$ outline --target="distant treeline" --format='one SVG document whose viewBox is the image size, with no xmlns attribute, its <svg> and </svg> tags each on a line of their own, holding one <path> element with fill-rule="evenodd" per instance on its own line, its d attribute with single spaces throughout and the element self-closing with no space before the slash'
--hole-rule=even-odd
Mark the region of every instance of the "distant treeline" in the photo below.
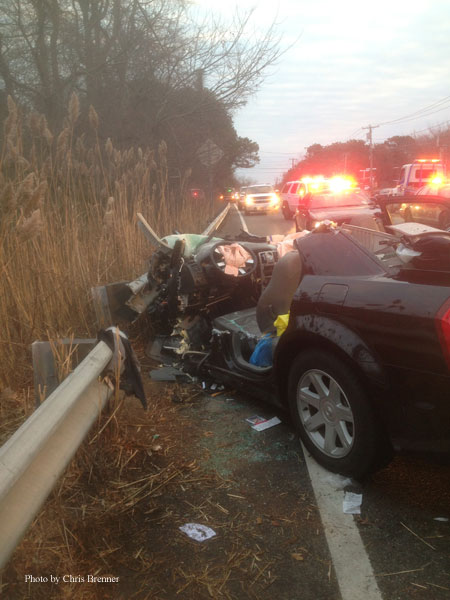
<svg viewBox="0 0 450 600">
<path fill-rule="evenodd" d="M 445 164 L 449 156 L 450 138 L 450 128 L 436 132 L 431 131 L 421 137 L 405 136 L 395 136 L 373 146 L 373 168 L 376 168 L 376 181 L 379 188 L 393 185 L 398 174 L 398 168 L 405 164 L 409 163 L 416 158 L 441 158 Z M 319 144 L 308 146 L 305 158 L 300 161 L 283 176 L 282 183 L 307 175 L 321 175 L 328 176 L 346 173 L 358 178 L 361 170 L 369 168 L 370 164 L 370 145 L 362 140 L 351 140 L 347 142 L 338 142 L 323 146 Z"/>
</svg>

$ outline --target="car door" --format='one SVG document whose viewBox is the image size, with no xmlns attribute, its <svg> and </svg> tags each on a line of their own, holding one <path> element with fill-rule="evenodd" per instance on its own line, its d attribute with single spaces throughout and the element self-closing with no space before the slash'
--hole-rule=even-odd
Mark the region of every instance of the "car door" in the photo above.
<svg viewBox="0 0 450 600">
<path fill-rule="evenodd" d="M 289 208 L 292 214 L 294 214 L 297 208 L 298 203 L 298 199 L 297 192 L 300 182 L 296 181 L 292 183 L 288 193 L 288 200 Z"/>
</svg>

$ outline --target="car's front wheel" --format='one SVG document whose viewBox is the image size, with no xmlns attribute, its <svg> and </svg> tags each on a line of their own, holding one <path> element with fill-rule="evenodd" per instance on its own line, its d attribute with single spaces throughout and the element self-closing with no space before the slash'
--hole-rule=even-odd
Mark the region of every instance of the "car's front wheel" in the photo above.
<svg viewBox="0 0 450 600">
<path fill-rule="evenodd" d="M 331 471 L 358 478 L 374 470 L 387 455 L 386 451 L 385 437 L 365 388 L 361 384 L 352 368 L 331 353 L 320 350 L 311 350 L 298 356 L 291 368 L 289 378 L 289 402 L 291 414 L 302 441 L 309 452 L 322 466 Z"/>
</svg>

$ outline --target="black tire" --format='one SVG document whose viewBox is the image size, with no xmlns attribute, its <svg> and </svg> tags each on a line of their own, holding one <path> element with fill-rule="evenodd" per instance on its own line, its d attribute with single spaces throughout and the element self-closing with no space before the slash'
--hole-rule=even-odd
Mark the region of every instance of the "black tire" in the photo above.
<svg viewBox="0 0 450 600">
<path fill-rule="evenodd" d="M 288 388 L 290 412 L 296 428 L 304 445 L 317 462 L 330 471 L 353 477 L 360 478 L 380 467 L 391 456 L 385 434 L 364 387 L 357 377 L 355 372 L 349 365 L 332 354 L 318 349 L 314 349 L 299 355 L 290 369 Z M 300 385 L 303 392 L 300 396 Z"/>
</svg>

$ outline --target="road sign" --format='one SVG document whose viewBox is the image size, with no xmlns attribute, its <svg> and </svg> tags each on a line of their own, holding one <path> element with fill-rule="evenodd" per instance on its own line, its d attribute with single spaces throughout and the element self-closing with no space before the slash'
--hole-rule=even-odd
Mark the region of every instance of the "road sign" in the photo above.
<svg viewBox="0 0 450 600">
<path fill-rule="evenodd" d="M 221 159 L 224 154 L 223 150 L 212 141 L 213 140 L 207 139 L 198 150 L 196 154 L 201 163 L 207 167 L 211 167 L 217 163 Z"/>
</svg>

